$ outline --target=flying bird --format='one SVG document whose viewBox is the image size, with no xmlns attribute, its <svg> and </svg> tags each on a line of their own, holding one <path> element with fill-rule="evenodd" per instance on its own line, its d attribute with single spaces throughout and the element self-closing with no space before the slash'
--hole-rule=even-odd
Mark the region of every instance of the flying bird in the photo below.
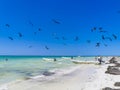
<svg viewBox="0 0 120 90">
<path fill-rule="evenodd" d="M 4 25 L 7 27 L 10 27 L 10 25 L 8 24 Z"/>
<path fill-rule="evenodd" d="M 32 22 L 30 20 L 29 23 L 31 26 L 34 26 Z"/>
<path fill-rule="evenodd" d="M 54 19 L 52 19 L 53 22 L 57 24 L 62 24 L 60 22 Z"/>
<path fill-rule="evenodd" d="M 38 32 L 34 32 L 34 35 L 38 34 L 36 33 Z"/>
<path fill-rule="evenodd" d="M 13 38 L 11 37 L 7 37 L 11 40 L 13 40 Z"/>
<path fill-rule="evenodd" d="M 105 36 L 103 35 L 102 34 L 102 39 L 105 40 Z"/>
<path fill-rule="evenodd" d="M 100 27 L 99 26 L 99 30 L 102 30 L 104 28 Z"/>
<path fill-rule="evenodd" d="M 38 28 L 38 31 L 41 31 L 41 28 Z"/>
<path fill-rule="evenodd" d="M 91 43 L 91 40 L 87 40 L 87 43 Z"/>
<path fill-rule="evenodd" d="M 114 34 L 111 35 L 115 38 L 113 39 L 117 39 L 117 36 Z"/>
<path fill-rule="evenodd" d="M 106 47 L 109 45 L 105 44 L 103 45 Z"/>
<path fill-rule="evenodd" d="M 91 29 L 91 32 L 98 30 L 96 29 L 98 28 L 94 27 Z"/>
<path fill-rule="evenodd" d="M 98 41 L 96 44 L 96 47 L 100 47 L 100 43 Z"/>
<path fill-rule="evenodd" d="M 29 46 L 28 47 L 28 48 L 32 48 L 34 46 L 31 45 Z"/>
<path fill-rule="evenodd" d="M 23 36 L 22 33 L 19 32 L 18 34 L 20 38 L 21 37 Z"/>
<path fill-rule="evenodd" d="M 67 39 L 63 36 L 62 39 L 65 40 Z"/>
<path fill-rule="evenodd" d="M 46 46 L 45 45 L 46 50 L 48 50 L 50 49 Z"/>
<path fill-rule="evenodd" d="M 79 37 L 77 35 L 74 40 L 77 41 L 79 40 Z"/>
</svg>

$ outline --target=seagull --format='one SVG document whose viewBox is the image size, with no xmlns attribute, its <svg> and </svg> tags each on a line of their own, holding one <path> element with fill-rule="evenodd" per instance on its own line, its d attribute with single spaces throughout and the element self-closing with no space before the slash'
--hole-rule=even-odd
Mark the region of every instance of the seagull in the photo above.
<svg viewBox="0 0 120 90">
<path fill-rule="evenodd" d="M 4 25 L 7 27 L 10 27 L 10 25 L 8 24 Z"/>
<path fill-rule="evenodd" d="M 115 38 L 113 39 L 117 39 L 117 36 L 114 34 L 111 35 Z"/>
<path fill-rule="evenodd" d="M 11 40 L 13 40 L 13 38 L 11 37 L 7 37 Z"/>
<path fill-rule="evenodd" d="M 62 24 L 60 22 L 54 19 L 52 19 L 53 22 L 57 24 Z"/>
</svg>

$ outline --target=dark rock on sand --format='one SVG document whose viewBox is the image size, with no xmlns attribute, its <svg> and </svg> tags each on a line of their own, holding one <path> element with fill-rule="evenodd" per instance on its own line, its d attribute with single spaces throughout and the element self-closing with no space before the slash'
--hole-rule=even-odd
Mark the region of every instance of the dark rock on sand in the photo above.
<svg viewBox="0 0 120 90">
<path fill-rule="evenodd" d="M 52 72 L 46 71 L 42 73 L 44 74 L 42 75 L 49 76 L 50 76 L 56 73 Z"/>
<path fill-rule="evenodd" d="M 116 63 L 115 65 L 116 67 L 120 67 L 120 63 Z"/>
<path fill-rule="evenodd" d="M 111 63 L 117 63 L 116 58 L 117 57 L 113 57 L 108 61 Z"/>
<path fill-rule="evenodd" d="M 113 85 L 116 86 L 120 86 L 120 82 L 117 82 Z"/>
<path fill-rule="evenodd" d="M 107 87 L 102 89 L 103 90 L 120 90 L 120 89 L 114 89 Z"/>
<path fill-rule="evenodd" d="M 108 66 L 107 71 L 104 73 L 107 73 L 115 75 L 120 75 L 120 71 L 119 67 L 112 66 Z"/>
</svg>

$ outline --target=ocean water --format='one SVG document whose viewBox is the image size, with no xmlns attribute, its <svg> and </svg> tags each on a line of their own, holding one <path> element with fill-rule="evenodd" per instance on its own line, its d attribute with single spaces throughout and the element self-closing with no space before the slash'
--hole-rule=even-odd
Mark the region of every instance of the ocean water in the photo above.
<svg viewBox="0 0 120 90">
<path fill-rule="evenodd" d="M 70 60 L 72 60 L 71 57 L 64 57 L 60 56 L 54 57 L 44 56 L 0 56 L 0 84 L 9 83 L 9 82 L 21 79 L 23 79 L 36 76 L 41 75 L 46 71 L 48 71 L 56 69 L 64 69 L 69 67 L 76 66 L 76 64 L 75 64 Z M 95 57 L 78 57 L 80 56 L 72 58 L 75 60 L 84 60 L 82 61 L 91 60 L 95 60 Z M 54 58 L 56 58 L 57 61 L 54 61 Z"/>
</svg>

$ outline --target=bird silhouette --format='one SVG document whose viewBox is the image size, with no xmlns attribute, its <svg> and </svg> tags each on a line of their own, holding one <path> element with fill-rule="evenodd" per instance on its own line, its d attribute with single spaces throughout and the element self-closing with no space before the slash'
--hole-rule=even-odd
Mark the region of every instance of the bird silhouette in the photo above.
<svg viewBox="0 0 120 90">
<path fill-rule="evenodd" d="M 32 22 L 30 20 L 29 23 L 31 26 L 34 26 Z"/>
<path fill-rule="evenodd" d="M 105 44 L 103 45 L 106 47 L 109 45 Z"/>
<path fill-rule="evenodd" d="M 38 34 L 36 33 L 38 32 L 34 32 L 34 35 Z"/>
<path fill-rule="evenodd" d="M 96 29 L 98 28 L 94 27 L 91 29 L 91 32 L 98 30 Z"/>
<path fill-rule="evenodd" d="M 91 40 L 87 40 L 87 43 L 91 43 Z"/>
<path fill-rule="evenodd" d="M 62 39 L 65 40 L 67 39 L 63 36 Z"/>
<path fill-rule="evenodd" d="M 77 35 L 74 40 L 74 41 L 78 41 L 79 39 L 79 37 Z"/>
<path fill-rule="evenodd" d="M 103 35 L 101 36 L 103 40 L 105 40 L 105 36 Z"/>
<path fill-rule="evenodd" d="M 45 48 L 46 50 L 50 50 L 49 49 L 46 45 Z"/>
<path fill-rule="evenodd" d="M 20 38 L 21 37 L 23 36 L 22 33 L 19 32 L 18 34 Z"/>
<path fill-rule="evenodd" d="M 100 47 L 100 43 L 98 41 L 96 44 L 96 47 Z"/>
<path fill-rule="evenodd" d="M 38 28 L 38 31 L 41 31 L 41 28 Z"/>
<path fill-rule="evenodd" d="M 13 38 L 11 37 L 7 37 L 11 40 L 13 40 Z"/>
<path fill-rule="evenodd" d="M 113 39 L 117 39 L 117 36 L 114 34 L 111 35 L 115 38 Z"/>
<path fill-rule="evenodd" d="M 54 19 L 52 19 L 53 22 L 57 24 L 62 24 L 60 22 Z"/>
<path fill-rule="evenodd" d="M 99 30 L 102 30 L 104 28 L 100 27 L 99 26 Z"/>
<path fill-rule="evenodd" d="M 10 25 L 8 24 L 4 25 L 7 27 L 10 27 Z"/>
<path fill-rule="evenodd" d="M 31 45 L 29 46 L 28 47 L 28 48 L 32 48 L 34 46 Z"/>
</svg>

